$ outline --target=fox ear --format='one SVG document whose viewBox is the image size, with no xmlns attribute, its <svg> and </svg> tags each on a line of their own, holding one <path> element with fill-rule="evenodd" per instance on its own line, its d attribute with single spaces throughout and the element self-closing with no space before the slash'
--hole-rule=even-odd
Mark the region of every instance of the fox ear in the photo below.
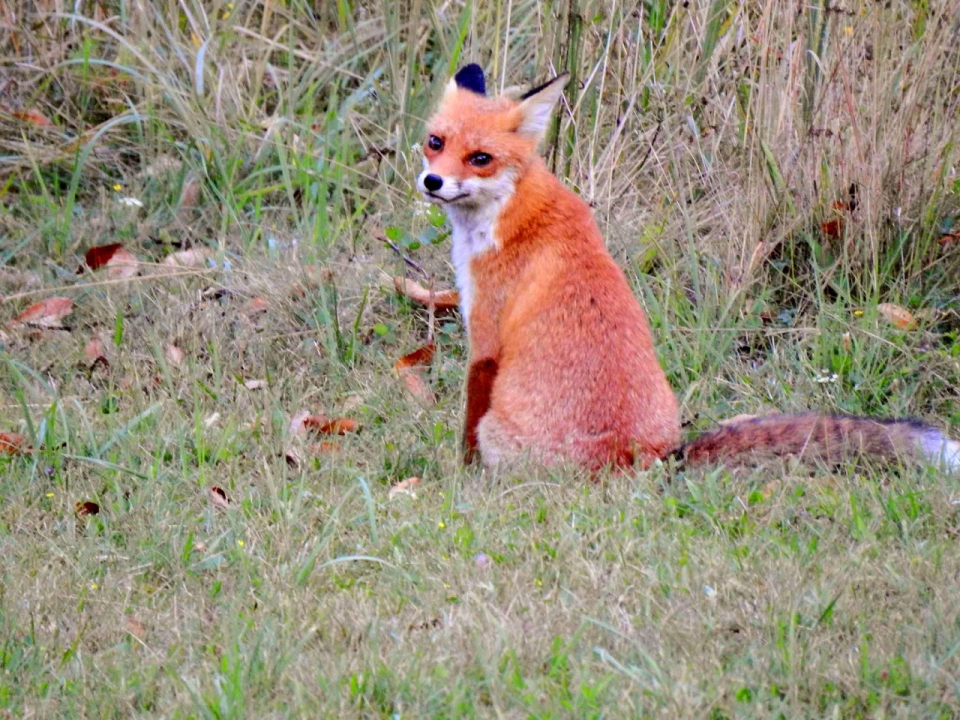
<svg viewBox="0 0 960 720">
<path fill-rule="evenodd" d="M 480 95 L 485 95 L 486 93 L 484 74 L 482 69 L 477 63 L 471 63 L 460 69 L 454 76 L 453 81 L 458 88 L 470 91 Z"/>
<path fill-rule="evenodd" d="M 563 90 L 569 80 L 569 74 L 565 73 L 550 81 L 527 92 L 521 96 L 519 108 L 522 117 L 517 133 L 539 139 L 545 130 L 550 120 L 555 105 L 562 95 Z"/>
</svg>

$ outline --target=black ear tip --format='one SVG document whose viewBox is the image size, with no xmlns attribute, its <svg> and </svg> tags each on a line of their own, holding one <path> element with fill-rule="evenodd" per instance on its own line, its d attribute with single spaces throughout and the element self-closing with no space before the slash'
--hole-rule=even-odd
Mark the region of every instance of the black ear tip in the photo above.
<svg viewBox="0 0 960 720">
<path fill-rule="evenodd" d="M 461 88 L 482 95 L 486 94 L 483 69 L 477 63 L 472 63 L 465 66 L 458 71 L 454 77 L 456 85 Z"/>
</svg>

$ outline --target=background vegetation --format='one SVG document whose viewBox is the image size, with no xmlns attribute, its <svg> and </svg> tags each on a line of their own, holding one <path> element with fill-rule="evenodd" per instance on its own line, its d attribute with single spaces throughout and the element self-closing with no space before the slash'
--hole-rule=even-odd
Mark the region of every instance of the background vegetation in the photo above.
<svg viewBox="0 0 960 720">
<path fill-rule="evenodd" d="M 960 207 L 960 10 L 952 0 L 849 0 L 841 4 L 558 0 L 356 2 L 140 0 L 0 0 L 0 366 L 0 431 L 24 436 L 19 448 L 0 448 L 0 712 L 19 716 L 184 717 L 376 716 L 953 717 L 960 713 L 960 569 L 955 481 L 931 468 L 810 468 L 793 463 L 691 473 L 660 467 L 590 483 L 570 469 L 491 476 L 457 462 L 464 338 L 456 315 L 435 315 L 395 294 L 390 277 L 407 274 L 439 288 L 452 284 L 447 229 L 414 192 L 423 120 L 452 69 L 480 61 L 497 88 L 530 83 L 566 69 L 574 78 L 544 150 L 554 170 L 587 199 L 648 312 L 691 433 L 737 413 L 807 409 L 915 416 L 960 435 L 960 235 L 955 224 Z M 435 403 L 412 397 L 390 368 L 430 337 L 438 348 L 426 378 Z M 360 431 L 319 441 L 291 423 L 301 411 L 354 420 Z M 66 320 L 13 322 L 27 306 L 54 295 L 74 301 Z M 87 249 L 121 242 L 135 265 L 83 269 Z M 416 496 L 387 494 L 391 484 L 421 476 Z M 383 245 L 383 231 L 429 278 Z"/>
</svg>

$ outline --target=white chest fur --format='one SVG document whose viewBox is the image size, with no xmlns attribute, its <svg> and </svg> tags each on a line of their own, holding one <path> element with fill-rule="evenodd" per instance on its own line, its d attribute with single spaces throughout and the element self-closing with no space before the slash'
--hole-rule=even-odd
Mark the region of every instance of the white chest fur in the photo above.
<svg viewBox="0 0 960 720">
<path fill-rule="evenodd" d="M 470 314 L 474 297 L 474 284 L 471 271 L 471 259 L 495 247 L 495 227 L 499 206 L 470 211 L 460 208 L 449 208 L 449 215 L 452 226 L 452 260 L 456 273 L 456 282 L 459 294 L 462 318 L 469 334 L 470 322 Z"/>
</svg>

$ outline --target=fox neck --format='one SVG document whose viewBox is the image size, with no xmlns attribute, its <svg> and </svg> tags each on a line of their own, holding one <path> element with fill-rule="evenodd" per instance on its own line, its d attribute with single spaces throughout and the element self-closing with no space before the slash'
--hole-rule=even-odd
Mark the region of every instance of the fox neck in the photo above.
<svg viewBox="0 0 960 720">
<path fill-rule="evenodd" d="M 471 261 L 476 257 L 501 250 L 505 244 L 518 239 L 524 226 L 528 226 L 531 219 L 546 211 L 549 205 L 549 189 L 556 180 L 538 158 L 515 179 L 511 177 L 510 182 L 502 184 L 502 190 L 481 205 L 471 206 L 451 206 L 446 210 L 452 226 L 452 261 L 455 269 L 462 317 L 469 336 L 470 328 L 470 314 L 474 297 L 474 284 L 471 269 Z"/>
</svg>

